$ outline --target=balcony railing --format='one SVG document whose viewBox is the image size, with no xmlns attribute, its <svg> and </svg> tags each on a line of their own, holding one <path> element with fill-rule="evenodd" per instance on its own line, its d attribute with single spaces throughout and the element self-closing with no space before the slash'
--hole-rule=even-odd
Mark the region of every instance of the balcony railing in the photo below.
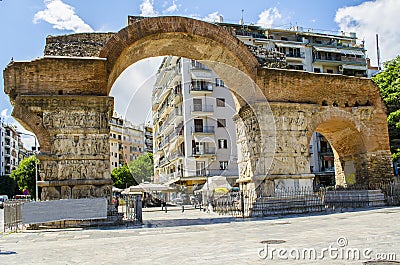
<svg viewBox="0 0 400 265">
<path fill-rule="evenodd" d="M 314 56 L 314 62 L 317 61 L 329 61 L 336 62 L 334 61 L 340 62 L 344 62 L 361 64 L 365 64 L 366 62 L 365 58 L 360 58 L 345 56 Z"/>
<path fill-rule="evenodd" d="M 192 134 L 197 133 L 215 133 L 215 126 L 205 126 L 197 127 L 195 126 L 191 128 L 191 130 Z"/>
<path fill-rule="evenodd" d="M 196 156 L 209 155 L 214 155 L 216 154 L 216 150 L 215 147 L 207 147 L 202 150 L 198 150 L 194 149 L 192 151 L 192 156 Z"/>
<path fill-rule="evenodd" d="M 229 169 L 231 170 L 225 169 L 226 170 L 218 169 L 211 169 L 207 170 L 207 175 L 210 176 L 238 176 L 239 174 L 237 169 Z"/>
<path fill-rule="evenodd" d="M 214 83 L 208 82 L 202 81 L 204 82 L 192 82 L 190 86 L 190 90 L 191 92 L 194 91 L 207 92 L 211 92 L 213 91 Z"/>
<path fill-rule="evenodd" d="M 299 52 L 301 53 L 288 53 L 287 52 L 286 57 L 295 58 L 305 58 L 305 53 L 303 52 Z"/>
<path fill-rule="evenodd" d="M 214 110 L 213 105 L 193 105 L 192 108 L 192 112 L 213 112 Z"/>
<path fill-rule="evenodd" d="M 174 137 L 183 135 L 184 131 L 184 127 L 179 127 L 175 128 L 174 132 L 173 132 L 163 139 L 159 145 L 158 149 L 160 149 L 164 147 L 172 141 Z"/>
</svg>

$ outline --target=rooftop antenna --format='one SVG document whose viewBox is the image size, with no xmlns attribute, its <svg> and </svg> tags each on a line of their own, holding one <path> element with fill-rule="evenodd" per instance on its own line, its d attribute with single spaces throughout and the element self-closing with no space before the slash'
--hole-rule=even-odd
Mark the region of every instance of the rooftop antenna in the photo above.
<svg viewBox="0 0 400 265">
<path fill-rule="evenodd" d="M 244 25 L 244 19 L 243 15 L 244 13 L 244 9 L 241 10 L 242 15 L 241 16 L 240 25 Z"/>
<path fill-rule="evenodd" d="M 381 70 L 380 54 L 379 43 L 379 38 L 377 33 L 376 35 L 376 44 L 377 52 L 377 56 L 378 70 Z"/>
</svg>

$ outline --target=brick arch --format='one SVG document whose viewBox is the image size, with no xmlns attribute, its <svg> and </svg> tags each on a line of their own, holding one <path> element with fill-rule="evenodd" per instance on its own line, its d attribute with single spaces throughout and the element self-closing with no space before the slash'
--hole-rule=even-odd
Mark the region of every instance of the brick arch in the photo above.
<svg viewBox="0 0 400 265">
<path fill-rule="evenodd" d="M 350 113 L 344 110 L 332 107 L 333 108 L 326 108 L 323 110 L 312 116 L 307 128 L 307 139 L 309 143 L 311 141 L 311 137 L 314 132 L 318 132 L 324 135 L 331 144 L 333 148 L 337 151 L 339 155 L 348 155 L 361 153 L 365 153 L 373 148 L 372 143 L 366 144 L 369 138 L 370 129 L 357 119 Z"/>
<path fill-rule="evenodd" d="M 307 139 L 309 144 L 313 132 L 319 132 L 327 139 L 333 149 L 334 157 L 336 185 L 342 186 L 347 185 L 367 185 L 376 181 L 372 171 L 369 168 L 370 158 L 381 154 L 381 150 L 385 150 L 386 141 L 382 142 L 373 129 L 367 123 L 369 119 L 363 120 L 356 114 L 366 112 L 373 113 L 372 107 L 362 107 L 359 109 L 354 108 L 352 112 L 333 107 L 322 107 L 319 111 L 311 116 L 307 129 Z"/>
<path fill-rule="evenodd" d="M 12 116 L 26 129 L 34 133 L 37 138 L 40 149 L 42 153 L 51 151 L 50 136 L 49 132 L 43 125 L 42 121 L 42 117 L 35 113 L 28 111 L 28 107 L 25 100 L 20 97 L 17 97 L 16 103 L 13 110 Z"/>
<path fill-rule="evenodd" d="M 158 17 L 141 19 L 126 27 L 121 30 L 108 41 L 100 53 L 100 57 L 107 58 L 106 68 L 108 77 L 107 90 L 108 94 L 113 84 L 118 77 L 127 67 L 140 60 L 151 57 L 172 55 L 199 60 L 215 61 L 235 68 L 243 72 L 255 80 L 257 71 L 256 69 L 259 65 L 258 61 L 245 45 L 228 31 L 222 27 L 209 23 L 189 18 L 169 16 L 170 17 Z M 224 79 L 224 76 L 228 78 L 222 71 L 220 76 Z M 221 73 L 217 70 L 217 74 Z"/>
</svg>

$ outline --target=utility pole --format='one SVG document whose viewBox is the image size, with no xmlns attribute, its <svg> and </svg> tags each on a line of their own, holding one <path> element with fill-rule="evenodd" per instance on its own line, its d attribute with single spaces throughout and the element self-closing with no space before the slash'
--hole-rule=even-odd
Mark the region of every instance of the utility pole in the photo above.
<svg viewBox="0 0 400 265">
<path fill-rule="evenodd" d="M 35 200 L 37 201 L 39 200 L 38 191 L 38 169 L 37 156 L 38 152 L 37 139 L 35 135 L 19 132 L 16 133 L 29 136 L 34 137 L 35 143 L 35 149 L 34 153 L 35 159 Z"/>
<path fill-rule="evenodd" d="M 377 33 L 376 35 L 376 44 L 377 54 L 377 58 L 378 70 L 381 70 L 380 53 L 379 44 L 379 37 Z"/>
</svg>

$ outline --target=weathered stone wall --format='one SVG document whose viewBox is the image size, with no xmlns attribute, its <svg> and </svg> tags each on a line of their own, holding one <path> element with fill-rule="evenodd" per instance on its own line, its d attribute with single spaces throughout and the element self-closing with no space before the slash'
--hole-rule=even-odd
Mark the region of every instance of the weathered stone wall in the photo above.
<svg viewBox="0 0 400 265">
<path fill-rule="evenodd" d="M 91 96 L 60 96 L 56 95 L 48 96 L 21 96 L 17 97 L 13 115 L 19 120 L 25 121 L 26 127 L 37 133 L 42 148 L 39 157 L 40 161 L 38 186 L 41 187 L 41 200 L 47 200 L 73 198 L 108 197 L 111 201 L 111 179 L 109 168 L 109 123 L 113 110 L 113 99 L 109 97 Z M 40 126 L 41 132 L 32 129 L 33 126 Z M 36 118 L 31 120 L 32 116 Z"/>
<path fill-rule="evenodd" d="M 73 34 L 57 36 L 48 36 L 46 39 L 46 44 L 44 52 L 44 56 L 57 56 L 80 57 L 99 57 L 100 52 L 103 47 L 108 40 L 116 33 L 85 33 Z"/>
<path fill-rule="evenodd" d="M 10 96 L 11 102 L 15 99 L 17 95 L 99 95 L 108 96 L 106 87 L 107 77 L 105 66 L 106 61 L 103 59 L 89 59 L 67 58 L 43 58 L 28 62 L 11 62 L 3 72 L 5 93 Z"/>
</svg>

